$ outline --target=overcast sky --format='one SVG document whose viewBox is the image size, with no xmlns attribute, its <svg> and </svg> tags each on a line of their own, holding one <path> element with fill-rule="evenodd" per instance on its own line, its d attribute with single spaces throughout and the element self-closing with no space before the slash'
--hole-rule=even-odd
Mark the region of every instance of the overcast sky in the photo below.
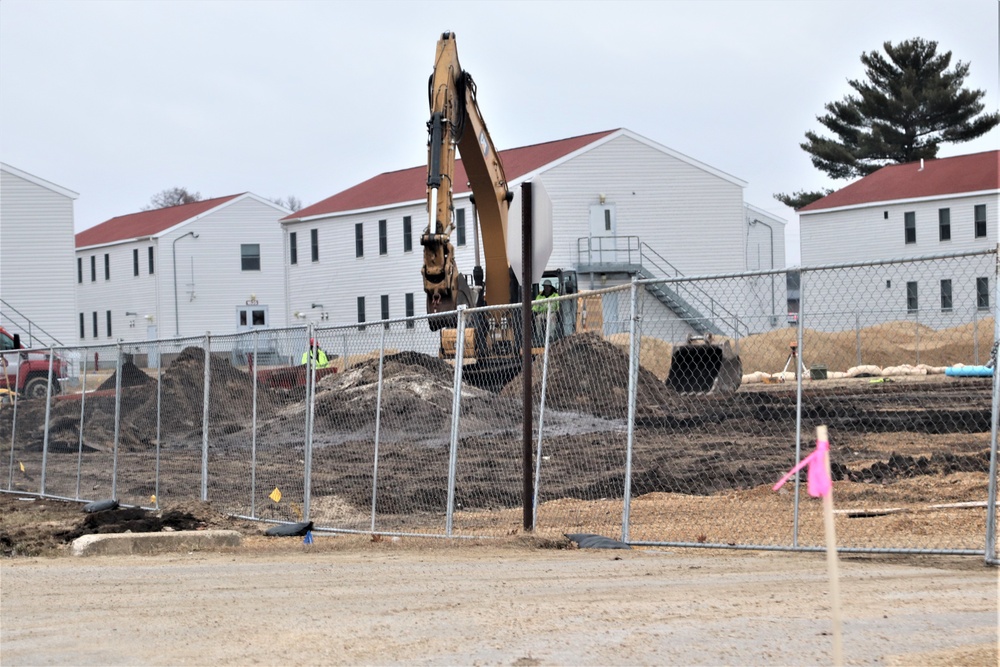
<svg viewBox="0 0 1000 667">
<path fill-rule="evenodd" d="M 788 263 L 798 262 L 796 214 L 773 199 L 772 193 L 843 186 L 815 170 L 800 145 L 806 130 L 824 130 L 814 118 L 850 91 L 846 80 L 863 77 L 860 53 L 919 35 L 973 65 L 966 86 L 985 90 L 988 109 L 998 108 L 998 4 L 996 0 L 850 0 L 598 2 L 296 2 L 5 0 L 0 5 L 0 160 L 81 194 L 75 206 L 77 232 L 112 217 L 141 210 L 158 191 L 180 185 L 207 198 L 249 191 L 269 198 L 295 195 L 307 206 L 382 172 L 426 163 L 427 82 L 440 32 L 455 31 L 462 65 L 477 80 L 480 106 L 497 147 L 504 149 L 623 127 L 749 182 L 744 200 L 788 220 Z M 943 146 L 941 157 L 1000 147 L 1000 129 L 972 143 Z"/>
</svg>

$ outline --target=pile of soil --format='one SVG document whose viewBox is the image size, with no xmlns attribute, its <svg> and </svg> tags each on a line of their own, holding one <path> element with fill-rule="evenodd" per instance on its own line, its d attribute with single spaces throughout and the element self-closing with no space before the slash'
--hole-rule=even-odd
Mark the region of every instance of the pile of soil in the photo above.
<svg viewBox="0 0 1000 667">
<path fill-rule="evenodd" d="M 384 358 L 381 402 L 380 437 L 389 440 L 410 440 L 418 443 L 446 441 L 450 432 L 453 401 L 453 368 L 441 359 L 412 351 L 388 355 Z M 375 423 L 378 394 L 378 359 L 370 359 L 342 373 L 327 376 L 318 383 L 315 404 L 315 431 L 322 439 L 323 432 L 356 435 L 373 430 Z M 462 384 L 461 417 L 463 435 L 499 429 L 518 415 L 520 406 L 510 398 L 499 398 L 485 390 Z M 289 406 L 291 411 L 305 406 Z"/>
<path fill-rule="evenodd" d="M 187 446 L 201 445 L 204 392 L 204 350 L 189 346 L 162 372 L 160 404 L 161 434 L 165 442 Z M 213 433 L 232 433 L 243 430 L 250 425 L 253 381 L 249 374 L 233 366 L 225 355 L 212 355 L 210 371 L 210 426 Z M 143 372 L 130 361 L 122 366 L 121 422 L 119 432 L 119 446 L 128 449 L 155 447 L 157 415 L 157 381 Z M 89 394 L 85 397 L 83 447 L 107 452 L 113 448 L 115 425 L 115 396 Z M 81 396 L 60 396 L 51 406 L 49 441 L 50 451 L 77 450 L 80 440 Z M 24 400 L 18 403 L 17 424 L 19 447 L 29 450 L 41 450 L 44 439 L 45 401 Z M 257 406 L 259 419 L 275 415 L 283 401 L 278 392 L 258 386 Z M 11 422 L 5 419 L 0 424 L 0 438 L 10 438 Z M 113 373 L 97 390 L 115 389 L 118 380 Z"/>
<path fill-rule="evenodd" d="M 610 342 L 597 334 L 588 332 L 563 338 L 551 345 L 546 390 L 546 405 L 555 409 L 581 412 L 609 419 L 621 419 L 628 416 L 629 362 L 627 350 Z M 661 418 L 683 412 L 682 402 L 653 372 L 646 369 L 640 361 L 637 386 L 636 413 L 638 419 Z M 532 390 L 534 401 L 538 401 L 541 394 L 543 368 L 541 359 L 535 359 L 532 370 Z M 521 394 L 522 380 L 519 375 L 500 391 L 500 396 L 516 396 Z"/>
<path fill-rule="evenodd" d="M 137 367 L 132 360 L 122 363 L 121 374 L 121 387 L 131 387 L 144 385 L 154 381 L 151 377 Z M 110 390 L 115 390 L 117 386 L 117 371 L 97 387 L 97 391 Z"/>
<path fill-rule="evenodd" d="M 82 512 L 83 502 L 26 497 L 3 493 L 0 497 L 0 557 L 51 555 L 67 547 L 76 538 L 89 534 L 217 529 L 235 529 L 247 534 L 259 534 L 264 528 L 255 522 L 234 519 L 214 509 L 210 503 L 195 501 L 178 502 L 154 511 L 133 507 L 86 514 Z"/>
</svg>

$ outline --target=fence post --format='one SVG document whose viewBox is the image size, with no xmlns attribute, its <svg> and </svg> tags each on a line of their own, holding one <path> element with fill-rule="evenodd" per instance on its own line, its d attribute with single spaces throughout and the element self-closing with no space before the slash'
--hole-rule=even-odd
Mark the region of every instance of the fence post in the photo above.
<svg viewBox="0 0 1000 667">
<path fill-rule="evenodd" d="M 7 490 L 13 490 L 14 451 L 16 436 L 17 417 L 19 400 L 15 397 L 13 401 L 12 423 L 11 430 L 11 437 L 9 461 L 9 469 Z M 7 375 L 5 370 L 4 374 L 6 379 Z"/>
<path fill-rule="evenodd" d="M 856 311 L 855 316 L 856 344 L 856 366 L 862 366 L 862 347 L 860 333 L 860 315 Z"/>
<path fill-rule="evenodd" d="M 381 331 L 377 385 L 375 431 L 371 509 L 371 530 L 374 534 L 376 526 L 376 512 L 377 490 L 378 467 L 379 453 L 381 405 L 383 385 L 383 375 L 385 348 L 385 337 L 386 329 L 384 326 Z"/>
<path fill-rule="evenodd" d="M 75 497 L 78 501 L 80 498 L 80 493 L 82 470 L 82 457 L 83 437 L 85 421 L 85 408 L 87 391 L 86 353 L 81 353 L 82 362 L 81 402 L 80 419 L 79 426 L 77 475 Z"/>
<path fill-rule="evenodd" d="M 259 333 L 255 328 L 253 335 L 253 357 L 252 380 L 253 384 L 252 395 L 251 467 L 250 510 L 250 516 L 255 519 L 256 515 L 255 510 L 256 496 L 256 458 L 257 436 L 257 406 L 258 384 L 258 353 L 259 347 L 258 343 Z"/>
<path fill-rule="evenodd" d="M 548 370 L 550 335 L 552 320 L 552 309 L 546 309 L 546 321 L 540 401 L 538 431 L 535 464 L 532 505 L 532 527 L 537 530 L 537 515 L 539 500 L 540 470 L 542 459 L 542 447 Z M 561 309 L 562 302 L 558 305 Z"/>
<path fill-rule="evenodd" d="M 206 332 L 204 339 L 204 374 L 203 397 L 203 417 L 202 428 L 203 432 L 202 443 L 201 484 L 201 501 L 207 501 L 208 471 L 208 450 L 210 409 L 210 386 L 211 346 L 210 332 Z"/>
<path fill-rule="evenodd" d="M 920 332 L 919 323 L 920 325 L 919 316 L 919 306 L 915 311 L 915 365 L 920 365 Z"/>
<path fill-rule="evenodd" d="M 640 341 L 637 337 L 638 303 L 637 277 L 633 275 L 630 288 L 629 357 L 627 443 L 623 503 L 622 532 L 622 541 L 627 543 L 629 539 L 631 487 L 632 464 L 637 385 L 639 362 Z"/>
<path fill-rule="evenodd" d="M 991 421 L 991 438 L 988 486 L 987 514 L 985 542 L 985 559 L 987 563 L 997 563 L 996 546 L 997 497 L 998 453 L 998 419 L 1000 419 L 1000 367 L 1000 363 L 994 362 L 992 388 Z M 993 350 L 997 349 L 997 345 L 1000 340 L 1000 245 L 998 245 L 995 259 L 994 276 L 994 337 Z"/>
<path fill-rule="evenodd" d="M 53 367 L 55 356 L 54 351 L 54 347 L 50 346 L 49 351 L 48 377 L 46 398 L 45 419 L 43 438 L 43 454 L 41 476 L 41 485 L 40 494 L 45 495 L 47 465 L 48 447 L 50 427 L 49 426 L 51 410 L 52 396 Z"/>
<path fill-rule="evenodd" d="M 801 459 L 801 449 L 803 398 L 803 342 L 804 322 L 806 314 L 805 301 L 807 278 L 807 272 L 801 270 L 799 289 L 799 315 L 797 325 L 797 336 L 796 383 L 796 396 L 795 459 L 796 465 Z M 795 475 L 793 510 L 793 547 L 798 547 L 800 486 L 800 475 Z"/>
<path fill-rule="evenodd" d="M 463 368 L 464 353 L 465 305 L 459 305 L 457 314 L 455 368 L 454 376 L 452 414 L 450 440 L 446 522 L 446 536 L 451 537 L 452 535 L 454 513 L 457 459 L 457 449 L 461 403 L 462 372 Z M 529 339 L 525 338 L 523 344 L 529 344 Z M 524 417 L 530 419 L 530 415 Z"/>
<path fill-rule="evenodd" d="M 979 356 L 979 346 L 978 323 L 978 303 L 973 306 L 973 335 L 974 357 L 974 365 L 980 365 Z"/>
<path fill-rule="evenodd" d="M 160 469 L 162 446 L 161 448 L 162 426 L 162 352 L 161 343 L 158 338 L 155 343 L 157 363 L 157 374 L 156 378 L 157 386 L 157 392 L 156 401 L 157 405 L 156 428 L 155 467 L 154 494 L 156 499 L 154 503 L 154 508 L 159 510 L 160 502 Z"/>
<path fill-rule="evenodd" d="M 118 450 L 120 434 L 121 392 L 122 358 L 123 354 L 121 340 L 117 345 L 117 356 L 115 366 L 115 397 L 114 420 L 112 484 L 111 495 L 112 499 L 117 499 L 117 481 L 118 459 Z"/>
<path fill-rule="evenodd" d="M 314 354 L 311 343 L 308 348 L 309 352 L 307 357 L 306 378 L 307 401 L 306 406 L 306 422 L 304 462 L 303 513 L 303 520 L 308 521 L 310 512 L 311 486 L 312 446 L 315 399 L 315 384 L 316 380 L 315 373 L 318 354 Z M 307 329 L 308 337 L 310 344 L 315 335 L 314 324 L 310 322 Z"/>
</svg>

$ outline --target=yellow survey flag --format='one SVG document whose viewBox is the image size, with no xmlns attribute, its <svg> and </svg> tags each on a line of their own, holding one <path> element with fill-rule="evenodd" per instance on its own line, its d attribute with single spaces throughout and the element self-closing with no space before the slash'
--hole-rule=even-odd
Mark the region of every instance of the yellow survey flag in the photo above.
<svg viewBox="0 0 1000 667">
<path fill-rule="evenodd" d="M 151 501 L 154 505 L 157 501 L 157 499 L 155 494 L 152 494 L 150 498 Z"/>
<path fill-rule="evenodd" d="M 276 502 L 280 502 L 282 495 L 279 489 L 276 487 L 268 496 L 272 501 Z"/>
<path fill-rule="evenodd" d="M 22 462 L 18 461 L 20 469 L 21 472 L 25 472 L 25 468 Z"/>
</svg>

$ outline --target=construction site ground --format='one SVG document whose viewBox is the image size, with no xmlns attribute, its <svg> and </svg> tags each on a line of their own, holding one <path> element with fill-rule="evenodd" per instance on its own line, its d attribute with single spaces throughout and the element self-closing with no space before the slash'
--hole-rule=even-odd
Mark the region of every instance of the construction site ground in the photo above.
<svg viewBox="0 0 1000 667">
<path fill-rule="evenodd" d="M 489 540 L 442 540 L 319 535 L 309 546 L 300 538 L 247 537 L 241 547 L 217 553 L 196 552 L 153 556 L 74 558 L 21 557 L 3 562 L 0 640 L 5 665 L 246 664 L 373 664 L 578 665 L 645 664 L 721 665 L 829 664 L 832 660 L 832 615 L 825 559 L 822 554 L 653 549 L 573 550 L 568 542 L 518 536 Z M 844 556 L 839 562 L 844 658 L 848 665 L 995 665 L 997 661 L 997 575 L 977 558 Z M 15 502 L 51 521 L 67 521 L 78 509 L 2 496 L 5 516 Z"/>
<path fill-rule="evenodd" d="M 160 374 L 161 442 L 156 443 L 156 374 L 125 367 L 118 439 L 118 496 L 131 504 L 153 505 L 156 444 L 161 445 L 158 510 L 128 507 L 105 517 L 81 513 L 81 503 L 39 498 L 45 402 L 20 401 L 11 479 L 14 493 L 0 493 L 0 551 L 3 555 L 3 664 L 274 663 L 653 664 L 817 664 L 830 662 L 830 607 L 823 554 L 647 547 L 615 552 L 575 550 L 563 533 L 621 534 L 628 377 L 624 346 L 585 334 L 554 344 L 547 388 L 539 529 L 527 537 L 522 530 L 520 393 L 515 380 L 498 394 L 463 386 L 453 540 L 370 534 L 377 359 L 369 359 L 322 380 L 317 388 L 310 517 L 319 526 L 349 527 L 355 534 L 317 532 L 315 542 L 263 536 L 269 524 L 228 516 L 249 504 L 250 376 L 213 355 L 209 441 L 209 503 L 200 503 L 204 351 L 189 349 Z M 838 543 L 850 547 L 984 549 L 991 379 L 917 375 L 873 383 L 869 377 L 805 382 L 802 422 L 805 447 L 817 423 L 830 426 Z M 795 458 L 796 384 L 746 384 L 732 397 L 680 397 L 665 390 L 662 357 L 648 352 L 638 376 L 629 539 L 636 541 L 787 546 L 793 542 L 793 493 L 769 489 Z M 847 664 L 996 665 L 997 574 L 980 556 L 841 556 Z M 452 396 L 451 368 L 434 358 L 402 352 L 384 362 L 377 516 L 383 532 L 443 533 Z M 115 413 L 112 376 L 104 377 L 97 394 L 52 402 L 46 467 L 48 494 L 109 498 Z M 293 521 L 302 518 L 304 391 L 259 391 L 255 513 L 265 519 Z M 245 535 L 242 547 L 222 553 L 79 559 L 68 557 L 71 540 L 83 533 L 231 528 Z M 823 546 L 821 504 L 802 493 L 797 540 L 801 546 Z M 5 412 L 0 442 L 12 441 Z M 285 494 L 280 503 L 267 496 L 279 484 Z"/>
</svg>

